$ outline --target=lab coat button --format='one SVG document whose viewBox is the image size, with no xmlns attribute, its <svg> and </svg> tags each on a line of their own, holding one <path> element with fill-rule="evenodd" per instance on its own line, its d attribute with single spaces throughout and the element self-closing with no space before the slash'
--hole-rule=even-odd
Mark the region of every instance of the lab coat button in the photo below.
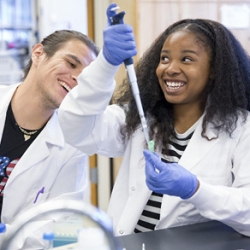
<svg viewBox="0 0 250 250">
<path fill-rule="evenodd" d="M 119 233 L 122 234 L 123 234 L 123 230 L 120 230 Z"/>
<path fill-rule="evenodd" d="M 132 187 L 131 190 L 134 191 L 135 191 L 135 187 Z"/>
</svg>

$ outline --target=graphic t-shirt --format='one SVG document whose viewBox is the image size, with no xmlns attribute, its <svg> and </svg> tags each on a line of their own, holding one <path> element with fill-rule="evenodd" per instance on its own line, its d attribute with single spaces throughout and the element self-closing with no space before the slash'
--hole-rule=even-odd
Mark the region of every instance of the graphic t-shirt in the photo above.
<svg viewBox="0 0 250 250">
<path fill-rule="evenodd" d="M 11 104 L 10 104 L 7 111 L 3 134 L 0 146 L 0 217 L 1 219 L 1 214 L 3 202 L 4 190 L 6 184 L 11 173 L 21 157 L 27 149 L 35 139 L 40 132 L 41 132 L 42 128 L 38 130 L 33 134 L 31 135 L 29 139 L 25 138 L 23 133 L 16 122 L 12 111 Z M 32 132 L 27 130 L 25 131 Z"/>
</svg>

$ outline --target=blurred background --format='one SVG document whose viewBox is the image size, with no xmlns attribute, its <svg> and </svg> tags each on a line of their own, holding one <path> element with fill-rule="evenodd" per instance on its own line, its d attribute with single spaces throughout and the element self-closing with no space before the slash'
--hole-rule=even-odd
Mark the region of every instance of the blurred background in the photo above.
<svg viewBox="0 0 250 250">
<path fill-rule="evenodd" d="M 138 54 L 135 59 L 135 64 L 156 37 L 175 21 L 186 18 L 204 18 L 219 21 L 232 31 L 241 43 L 247 52 L 250 53 L 250 0 L 147 0 L 116 0 L 116 1 L 104 0 L 0 0 L 0 84 L 12 84 L 21 81 L 22 71 L 30 55 L 32 47 L 46 36 L 58 29 L 71 29 L 79 31 L 90 36 L 99 47 L 102 48 L 102 33 L 106 23 L 106 8 L 110 3 L 115 2 L 120 7 L 120 11 L 127 11 L 124 20 L 133 27 L 138 50 Z M 106 211 L 108 204 L 110 195 L 120 165 L 121 159 L 113 159 L 104 157 L 97 155 L 89 156 L 90 191 L 85 199 L 92 204 Z M 117 85 L 126 77 L 126 72 L 123 64 L 119 70 L 116 77 Z"/>
</svg>

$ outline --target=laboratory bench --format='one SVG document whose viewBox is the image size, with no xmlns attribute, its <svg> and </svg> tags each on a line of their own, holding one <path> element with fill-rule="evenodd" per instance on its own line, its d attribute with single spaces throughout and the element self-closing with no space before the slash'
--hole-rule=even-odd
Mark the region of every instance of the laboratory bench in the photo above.
<svg viewBox="0 0 250 250">
<path fill-rule="evenodd" d="M 250 250 L 250 237 L 243 236 L 231 228 L 220 222 L 214 221 L 207 222 L 191 225 L 172 228 L 158 230 L 150 232 L 140 233 L 129 235 L 123 236 L 119 236 L 118 239 L 123 247 L 127 250 L 143 250 L 141 249 L 150 250 Z M 145 248 L 141 247 L 144 243 Z"/>
</svg>

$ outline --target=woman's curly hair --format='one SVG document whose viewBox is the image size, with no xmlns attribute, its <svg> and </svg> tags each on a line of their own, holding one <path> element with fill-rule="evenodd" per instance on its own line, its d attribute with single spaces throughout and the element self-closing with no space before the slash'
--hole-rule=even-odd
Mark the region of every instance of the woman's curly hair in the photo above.
<svg viewBox="0 0 250 250">
<path fill-rule="evenodd" d="M 160 87 L 156 73 L 156 69 L 159 63 L 162 46 L 169 35 L 177 31 L 184 30 L 195 35 L 202 44 L 210 56 L 210 63 L 212 76 L 206 86 L 205 95 L 203 99 L 202 108 L 206 110 L 202 126 L 203 130 L 201 136 L 207 139 L 206 134 L 207 125 L 210 123 L 220 132 L 224 131 L 230 135 L 234 131 L 239 116 L 242 116 L 244 121 L 246 120 L 247 112 L 250 108 L 250 63 L 248 55 L 239 42 L 228 29 L 218 22 L 204 19 L 186 19 L 177 22 L 168 27 L 153 43 L 139 61 L 136 67 L 136 73 L 140 95 L 146 118 L 148 123 L 150 138 L 154 139 L 156 145 L 166 148 L 171 137 L 175 135 L 174 124 L 174 118 L 172 108 L 172 104 L 167 102 Z M 126 78 L 120 87 L 115 103 L 124 108 L 126 115 L 126 124 L 120 129 L 125 139 L 130 138 L 133 133 L 140 125 L 140 119 L 130 86 Z"/>
</svg>

